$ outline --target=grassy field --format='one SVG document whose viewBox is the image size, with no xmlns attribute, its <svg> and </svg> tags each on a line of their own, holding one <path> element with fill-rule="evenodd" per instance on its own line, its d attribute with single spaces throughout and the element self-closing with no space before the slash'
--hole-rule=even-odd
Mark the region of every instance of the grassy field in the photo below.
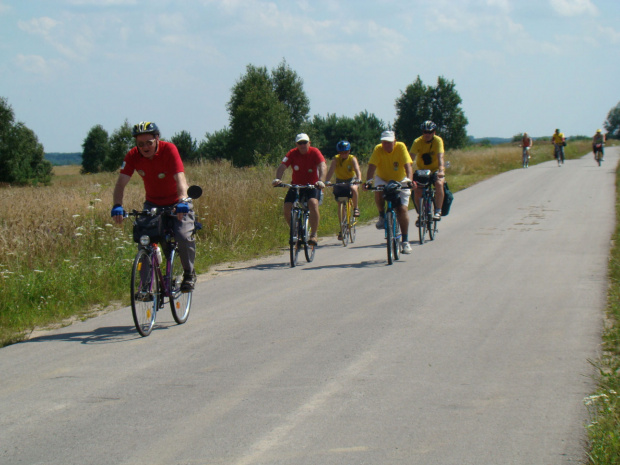
<svg viewBox="0 0 620 465">
<path fill-rule="evenodd" d="M 7 187 L 0 190 L 0 261 L 0 347 L 28 338 L 33 329 L 90 317 L 103 310 L 129 304 L 128 292 L 130 268 L 136 247 L 131 238 L 131 224 L 127 220 L 123 227 L 112 226 L 109 215 L 116 174 L 79 175 L 79 166 L 61 166 L 54 169 L 53 185 L 46 187 Z M 232 168 L 228 163 L 210 163 L 187 167 L 188 182 L 204 187 L 204 196 L 195 202 L 197 217 L 204 225 L 197 238 L 197 272 L 206 273 L 212 265 L 229 261 L 244 260 L 281 252 L 288 242 L 288 233 L 281 211 L 285 189 L 273 189 L 270 184 L 275 172 L 275 167 Z M 596 362 L 600 370 L 600 389 L 587 400 L 593 422 L 588 428 L 592 444 L 590 456 L 592 464 L 620 464 L 620 402 L 617 393 L 620 388 L 620 329 L 617 324 L 620 313 L 620 249 L 615 245 L 610 266 L 609 322 L 605 337 L 605 358 Z M 475 147 L 446 153 L 446 159 L 451 163 L 446 175 L 451 188 L 455 192 L 502 172 L 521 168 L 521 150 L 515 143 L 489 147 Z M 335 202 L 329 190 L 322 207 L 320 235 L 336 234 L 338 227 Z M 141 208 L 143 197 L 143 183 L 135 176 L 127 187 L 124 204 L 126 208 Z M 360 200 L 361 222 L 370 221 L 377 214 L 371 194 L 362 194 Z M 551 160 L 552 148 L 550 143 L 539 143 L 532 150 L 531 165 Z M 590 142 L 570 142 L 565 151 L 568 159 L 579 157 L 590 151 Z M 617 229 L 614 240 L 617 245 L 620 233 Z"/>
</svg>

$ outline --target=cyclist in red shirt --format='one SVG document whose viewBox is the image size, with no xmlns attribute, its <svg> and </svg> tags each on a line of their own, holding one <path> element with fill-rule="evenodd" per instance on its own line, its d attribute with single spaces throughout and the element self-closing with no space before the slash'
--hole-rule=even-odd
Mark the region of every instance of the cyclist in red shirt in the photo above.
<svg viewBox="0 0 620 465">
<path fill-rule="evenodd" d="M 114 205 L 112 209 L 111 216 L 117 224 L 122 224 L 125 212 L 122 206 L 124 190 L 134 172 L 138 173 L 143 179 L 146 194 L 144 209 L 175 206 L 177 215 L 175 219 L 173 228 L 179 249 L 179 254 L 184 271 L 184 278 L 180 288 L 184 293 L 194 290 L 196 279 L 194 264 L 196 251 L 195 242 L 192 234 L 194 230 L 194 216 L 192 200 L 187 198 L 187 191 L 188 187 L 184 172 L 184 167 L 177 148 L 173 143 L 160 140 L 160 132 L 156 124 L 152 122 L 141 122 L 133 126 L 132 135 L 136 141 L 136 146 L 127 153 L 124 160 L 114 189 L 113 198 Z"/>
<path fill-rule="evenodd" d="M 319 206 L 321 191 L 325 186 L 326 164 L 324 157 L 319 149 L 311 146 L 309 136 L 304 133 L 296 135 L 296 148 L 290 150 L 286 155 L 277 169 L 275 178 L 271 185 L 276 186 L 282 183 L 281 178 L 287 168 L 292 166 L 292 184 L 302 185 L 309 184 L 315 185 L 316 189 L 307 189 L 308 205 L 310 215 L 309 219 L 311 232 L 308 242 L 311 246 L 317 244 L 317 233 L 320 219 Z M 284 200 L 283 211 L 286 220 L 290 227 L 291 212 L 296 193 L 290 188 Z"/>
</svg>

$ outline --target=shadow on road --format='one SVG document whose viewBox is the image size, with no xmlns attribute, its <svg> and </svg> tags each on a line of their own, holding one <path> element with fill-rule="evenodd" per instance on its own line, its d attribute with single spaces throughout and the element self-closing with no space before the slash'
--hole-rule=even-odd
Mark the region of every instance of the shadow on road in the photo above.
<svg viewBox="0 0 620 465">
<path fill-rule="evenodd" d="M 97 344 L 126 342 L 132 340 L 141 338 L 133 325 L 131 326 L 118 326 L 97 328 L 94 331 L 61 333 L 48 334 L 31 338 L 20 343 L 29 343 L 51 341 L 67 341 L 78 342 L 84 344 Z M 166 329 L 171 326 L 176 326 L 176 324 L 170 323 L 156 324 L 152 331 L 155 332 L 162 329 Z"/>
</svg>

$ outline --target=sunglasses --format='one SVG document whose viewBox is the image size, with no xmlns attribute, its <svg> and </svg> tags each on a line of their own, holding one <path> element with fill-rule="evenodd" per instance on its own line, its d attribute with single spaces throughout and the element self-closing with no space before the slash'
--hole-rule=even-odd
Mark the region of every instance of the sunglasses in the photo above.
<svg viewBox="0 0 620 465">
<path fill-rule="evenodd" d="M 146 146 L 150 147 L 154 145 L 156 141 L 156 139 L 151 139 L 151 140 L 136 142 L 136 145 L 140 148 L 144 148 L 142 147 Z"/>
<path fill-rule="evenodd" d="M 308 144 L 308 141 L 301 141 L 297 142 L 297 145 L 304 145 Z"/>
<path fill-rule="evenodd" d="M 433 131 L 423 131 L 423 134 L 432 134 L 435 132 Z"/>
</svg>

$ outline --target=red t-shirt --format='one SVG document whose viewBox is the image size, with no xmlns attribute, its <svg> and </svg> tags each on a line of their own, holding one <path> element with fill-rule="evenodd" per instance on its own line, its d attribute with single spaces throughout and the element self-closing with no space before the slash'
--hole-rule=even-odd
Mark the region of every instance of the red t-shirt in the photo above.
<svg viewBox="0 0 620 465">
<path fill-rule="evenodd" d="M 292 184 L 314 184 L 319 181 L 318 170 L 318 165 L 323 162 L 326 162 L 320 150 L 314 147 L 310 147 L 308 151 L 305 155 L 301 154 L 297 148 L 291 149 L 282 161 L 287 167 L 292 167 L 293 172 L 292 177 Z"/>
<path fill-rule="evenodd" d="M 132 148 L 126 155 L 120 173 L 131 176 L 136 170 L 143 180 L 146 194 L 146 200 L 160 206 L 165 206 L 174 204 L 179 200 L 178 196 L 177 185 L 174 175 L 184 171 L 184 167 L 177 148 L 175 145 L 169 142 L 159 141 L 159 147 L 157 152 L 152 159 L 147 159 L 140 154 L 137 147 Z"/>
</svg>

